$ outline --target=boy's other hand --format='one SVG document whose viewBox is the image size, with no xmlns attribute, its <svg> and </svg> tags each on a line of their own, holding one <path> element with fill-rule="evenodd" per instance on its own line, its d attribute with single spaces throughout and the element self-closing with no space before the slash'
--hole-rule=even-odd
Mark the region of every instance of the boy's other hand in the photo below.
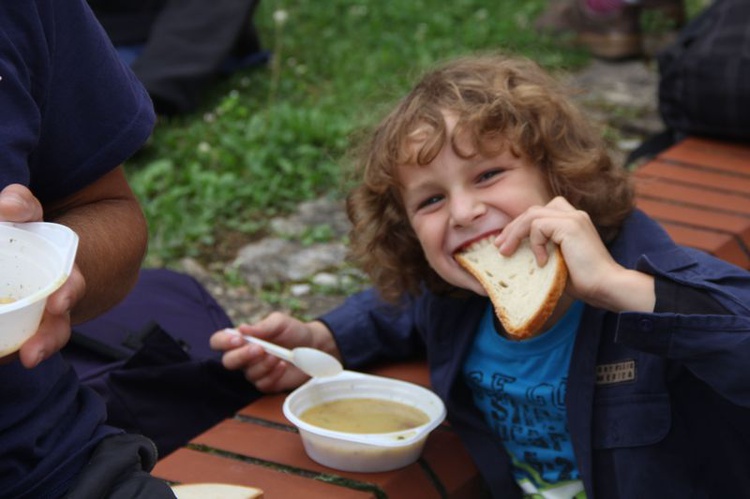
<svg viewBox="0 0 750 499">
<path fill-rule="evenodd" d="M 293 389 L 305 382 L 309 377 L 294 366 L 272 355 L 268 354 L 258 345 L 248 343 L 234 334 L 220 329 L 210 337 L 210 348 L 223 352 L 222 363 L 228 370 L 241 370 L 247 380 L 254 384 L 259 391 L 270 393 Z M 340 359 L 340 354 L 337 349 L 331 333 L 322 323 L 316 321 L 304 323 L 286 314 L 275 312 L 253 325 L 243 324 L 237 328 L 242 334 L 256 336 L 289 349 L 303 346 L 321 349 Z"/>
<path fill-rule="evenodd" d="M 550 240 L 559 245 L 569 271 L 567 291 L 571 296 L 593 305 L 613 311 L 652 311 L 655 300 L 652 276 L 624 268 L 613 259 L 587 213 L 574 207 L 565 198 L 557 197 L 544 206 L 533 206 L 506 226 L 495 242 L 503 255 L 510 255 L 515 251 L 522 239 L 528 237 L 539 264 L 544 265 L 548 258 L 545 247 Z"/>
</svg>

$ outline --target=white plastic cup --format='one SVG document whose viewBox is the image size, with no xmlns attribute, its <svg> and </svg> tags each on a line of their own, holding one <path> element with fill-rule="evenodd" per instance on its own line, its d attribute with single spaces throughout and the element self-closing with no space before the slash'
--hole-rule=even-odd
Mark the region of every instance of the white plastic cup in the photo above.
<svg viewBox="0 0 750 499">
<path fill-rule="evenodd" d="M 66 281 L 72 271 L 78 244 L 78 236 L 74 231 L 63 225 L 43 222 L 21 223 L 0 222 L 0 303 L 0 335 L 0 358 L 18 350 L 25 341 L 37 331 L 48 297 Z"/>
<path fill-rule="evenodd" d="M 336 376 L 313 378 L 287 396 L 282 409 L 286 418 L 298 428 L 305 451 L 311 459 L 325 466 L 339 470 L 357 472 L 383 472 L 405 467 L 417 460 L 421 454 L 429 433 L 442 423 L 446 416 L 446 409 L 440 398 L 430 390 L 415 384 L 400 380 L 345 370 Z M 302 420 L 299 416 L 308 409 L 322 403 L 346 398 L 377 398 L 406 404 L 421 410 L 427 414 L 429 421 L 420 427 L 389 433 L 360 434 L 335 431 L 319 427 Z"/>
</svg>

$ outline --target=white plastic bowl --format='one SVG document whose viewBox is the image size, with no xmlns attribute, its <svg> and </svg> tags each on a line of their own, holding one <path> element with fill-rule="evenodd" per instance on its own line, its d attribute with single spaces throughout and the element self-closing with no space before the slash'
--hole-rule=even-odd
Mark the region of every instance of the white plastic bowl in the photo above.
<svg viewBox="0 0 750 499">
<path fill-rule="evenodd" d="M 74 263 L 78 240 L 78 236 L 69 228 L 58 224 L 39 222 L 20 224 L 0 222 L 0 299 L 14 301 L 0 304 L 0 357 L 13 353 L 38 329 L 48 296 L 60 287 L 69 276 Z"/>
<path fill-rule="evenodd" d="M 338 375 L 312 379 L 288 395 L 283 405 L 284 415 L 298 428 L 307 455 L 316 462 L 338 470 L 360 472 L 383 472 L 405 467 L 418 459 L 430 432 L 444 421 L 446 414 L 445 406 L 440 398 L 431 391 L 415 384 L 399 380 L 349 371 L 344 371 Z M 429 422 L 416 428 L 390 433 L 365 434 L 334 431 L 315 426 L 301 420 L 299 416 L 308 409 L 323 403 L 348 398 L 376 398 L 403 403 L 419 409 L 428 414 Z"/>
</svg>

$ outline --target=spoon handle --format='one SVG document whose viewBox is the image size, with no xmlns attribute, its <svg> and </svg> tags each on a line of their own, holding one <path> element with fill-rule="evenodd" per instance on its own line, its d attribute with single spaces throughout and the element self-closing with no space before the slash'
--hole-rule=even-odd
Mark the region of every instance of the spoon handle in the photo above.
<svg viewBox="0 0 750 499">
<path fill-rule="evenodd" d="M 265 351 L 286 361 L 293 363 L 292 352 L 288 349 L 253 336 L 245 335 L 236 329 L 228 328 L 224 330 L 226 331 L 239 336 L 243 338 L 246 342 L 260 345 Z"/>
</svg>

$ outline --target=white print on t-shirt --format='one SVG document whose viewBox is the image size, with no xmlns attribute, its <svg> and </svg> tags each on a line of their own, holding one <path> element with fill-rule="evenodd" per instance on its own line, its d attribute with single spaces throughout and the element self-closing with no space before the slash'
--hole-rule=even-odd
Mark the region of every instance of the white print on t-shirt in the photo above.
<svg viewBox="0 0 750 499">
<path fill-rule="evenodd" d="M 566 413 L 564 403 L 566 384 L 566 378 L 561 378 L 557 386 L 545 383 L 525 385 L 523 381 L 499 372 L 492 373 L 488 384 L 484 375 L 489 373 L 475 372 L 470 376 L 477 405 L 481 407 L 486 416 L 491 428 L 502 440 L 507 450 L 518 461 L 526 464 L 548 484 L 577 479 L 569 433 L 566 426 Z"/>
</svg>

